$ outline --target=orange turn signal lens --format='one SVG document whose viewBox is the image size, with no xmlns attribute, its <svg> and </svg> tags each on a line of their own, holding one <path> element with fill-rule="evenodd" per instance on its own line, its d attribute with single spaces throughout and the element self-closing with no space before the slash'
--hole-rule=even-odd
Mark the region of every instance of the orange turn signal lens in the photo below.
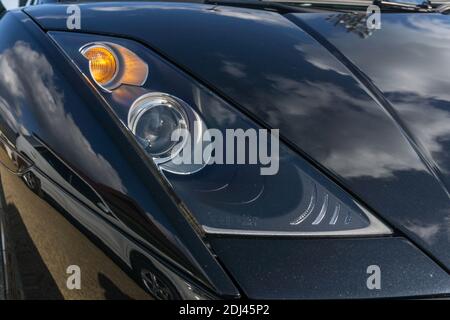
<svg viewBox="0 0 450 320">
<path fill-rule="evenodd" d="M 96 43 L 89 43 L 80 48 L 80 52 L 89 62 L 89 69 L 92 79 L 105 91 L 110 92 L 122 85 L 143 86 L 147 79 L 149 72 L 148 65 L 138 56 L 132 51 L 118 44 L 112 43 L 94 42 Z"/>
<path fill-rule="evenodd" d="M 94 46 L 87 48 L 83 51 L 83 55 L 89 60 L 89 66 L 91 75 L 96 82 L 100 85 L 105 85 L 111 82 L 115 77 L 117 73 L 118 64 L 115 56 L 113 52 L 108 48 L 101 46 Z"/>
</svg>

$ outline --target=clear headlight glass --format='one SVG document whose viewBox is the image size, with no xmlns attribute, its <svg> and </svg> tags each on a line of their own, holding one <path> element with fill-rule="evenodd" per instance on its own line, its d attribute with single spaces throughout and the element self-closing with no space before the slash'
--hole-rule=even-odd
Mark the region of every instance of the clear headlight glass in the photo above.
<svg viewBox="0 0 450 320">
<path fill-rule="evenodd" d="M 169 161 L 176 153 L 176 149 L 182 149 L 183 145 L 183 140 L 175 141 L 171 140 L 172 134 L 175 130 L 188 130 L 188 120 L 183 109 L 176 99 L 168 95 L 157 93 L 151 93 L 140 97 L 134 102 L 129 111 L 128 116 L 128 127 L 139 140 L 147 153 L 151 155 L 157 164 Z"/>
<path fill-rule="evenodd" d="M 118 118 L 136 139 L 170 184 L 177 195 L 185 204 L 191 213 L 194 221 L 205 234 L 227 234 L 261 236 L 367 236 L 392 234 L 391 230 L 364 206 L 307 161 L 280 142 L 276 162 L 277 174 L 262 176 L 261 171 L 273 169 L 274 163 L 234 164 L 211 163 L 211 157 L 194 164 L 175 164 L 173 160 L 179 155 L 186 141 L 182 139 L 173 141 L 169 135 L 176 129 L 185 129 L 192 134 L 193 146 L 201 144 L 204 149 L 213 138 L 208 134 L 207 127 L 226 137 L 228 129 L 255 130 L 259 133 L 261 128 L 250 119 L 208 89 L 150 50 L 132 41 L 101 36 L 59 32 L 53 32 L 49 34 L 97 91 L 107 102 Z M 80 48 L 85 48 L 89 43 L 106 44 L 131 52 L 135 58 L 145 63 L 148 73 L 146 80 L 132 84 L 124 83 L 110 91 L 101 90 L 90 75 L 88 61 L 80 52 Z M 215 159 L 218 152 L 238 159 L 237 149 L 229 150 L 223 142 L 223 148 L 210 156 Z M 279 142 L 273 134 L 268 140 L 267 150 Z M 246 143 L 245 150 L 247 156 L 255 145 Z M 260 139 L 265 135 L 258 135 L 256 144 L 260 145 Z M 121 73 L 124 78 L 132 76 Z M 124 50 L 117 49 L 120 61 L 120 52 Z"/>
</svg>

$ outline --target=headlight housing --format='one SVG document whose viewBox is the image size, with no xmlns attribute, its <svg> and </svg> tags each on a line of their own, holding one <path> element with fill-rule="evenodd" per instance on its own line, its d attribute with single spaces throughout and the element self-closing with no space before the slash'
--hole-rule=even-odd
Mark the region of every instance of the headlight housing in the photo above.
<svg viewBox="0 0 450 320">
<path fill-rule="evenodd" d="M 266 165 L 260 164 L 229 164 L 211 163 L 207 158 L 196 164 L 175 164 L 173 160 L 183 148 L 185 141 L 172 141 L 167 134 L 176 129 L 185 129 L 193 134 L 194 145 L 205 144 L 212 139 L 207 128 L 212 128 L 225 137 L 228 129 L 250 130 L 262 130 L 259 126 L 215 94 L 148 49 L 132 41 L 101 36 L 59 32 L 50 32 L 51 36 L 97 91 L 106 100 L 116 116 L 136 139 L 153 162 L 160 168 L 161 175 L 166 179 L 191 212 L 194 219 L 189 219 L 207 234 L 225 234 L 263 236 L 362 236 L 385 235 L 393 232 L 364 206 L 304 159 L 281 143 L 278 157 L 279 169 L 276 175 L 260 175 Z M 126 51 L 144 64 L 143 68 L 148 76 L 145 81 L 123 82 L 107 91 L 93 78 L 89 63 L 82 53 L 84 48 L 93 43 Z M 132 78 L 125 70 L 118 70 L 123 79 Z M 272 135 L 269 144 L 278 144 L 277 136 Z M 237 151 L 223 148 L 223 154 Z M 253 146 L 247 145 L 246 152 Z"/>
</svg>

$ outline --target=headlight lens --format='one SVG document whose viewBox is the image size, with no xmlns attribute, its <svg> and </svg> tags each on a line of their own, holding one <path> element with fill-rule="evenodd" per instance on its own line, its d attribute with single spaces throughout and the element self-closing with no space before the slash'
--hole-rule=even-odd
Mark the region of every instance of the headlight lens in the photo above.
<svg viewBox="0 0 450 320">
<path fill-rule="evenodd" d="M 191 212 L 195 222 L 207 233 L 270 236 L 350 236 L 385 235 L 393 232 L 372 214 L 367 208 L 301 157 L 284 145 L 279 145 L 279 172 L 274 175 L 260 175 L 262 164 L 231 164 L 209 163 L 208 159 L 196 164 L 174 164 L 174 160 L 184 142 L 171 140 L 168 133 L 175 129 L 184 128 L 193 134 L 194 144 L 207 144 L 211 139 L 206 128 L 213 128 L 225 137 L 228 129 L 261 130 L 256 124 L 227 103 L 148 49 L 131 41 L 106 37 L 58 32 L 52 32 L 51 36 L 85 75 L 89 67 L 78 50 L 88 43 L 113 43 L 131 52 L 148 65 L 152 76 L 143 86 L 123 84 L 110 92 L 100 92 L 120 120 L 135 136 L 149 156 L 159 167 L 163 175 Z M 276 143 L 277 139 L 269 139 L 270 144 Z M 246 144 L 246 152 L 253 146 Z M 231 152 L 224 147 L 223 153 Z"/>
<path fill-rule="evenodd" d="M 168 95 L 157 93 L 151 93 L 138 98 L 131 107 L 128 114 L 128 126 L 141 143 L 148 154 L 152 156 L 156 164 L 167 162 L 181 151 L 185 142 L 181 139 L 178 141 L 171 140 L 172 134 L 175 130 L 188 130 L 188 121 L 187 116 L 179 102 L 173 97 Z"/>
<path fill-rule="evenodd" d="M 175 158 L 181 159 L 181 152 L 189 149 L 189 154 L 195 154 L 196 150 L 201 150 L 205 141 L 201 138 L 205 136 L 207 128 L 203 120 L 195 110 L 188 104 L 182 100 L 174 96 L 165 93 L 155 92 L 142 95 L 133 102 L 128 112 L 127 123 L 128 127 L 143 147 L 146 152 L 161 169 L 167 172 L 184 175 L 194 173 L 202 169 L 206 166 L 208 159 L 203 159 L 199 162 L 195 163 L 184 163 L 176 164 Z M 190 136 L 181 135 L 174 138 L 173 133 L 177 131 L 186 133 Z M 185 145 L 189 142 L 188 146 Z"/>
</svg>

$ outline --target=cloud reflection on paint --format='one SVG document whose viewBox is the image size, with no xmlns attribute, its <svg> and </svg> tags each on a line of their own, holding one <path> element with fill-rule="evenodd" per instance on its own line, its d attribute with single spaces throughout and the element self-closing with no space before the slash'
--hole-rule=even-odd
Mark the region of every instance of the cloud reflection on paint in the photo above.
<svg viewBox="0 0 450 320">
<path fill-rule="evenodd" d="M 122 187 L 121 180 L 115 171 L 105 158 L 95 152 L 70 114 L 65 113 L 64 104 L 64 96 L 58 89 L 54 81 L 54 72 L 52 67 L 45 57 L 32 49 L 27 43 L 18 40 L 13 47 L 0 53 L 0 69 L 4 72 L 0 73 L 0 90 L 9 94 L 0 101 L 0 112 L 17 133 L 28 134 L 21 129 L 21 122 L 25 120 L 22 116 L 21 108 L 28 107 L 34 113 L 41 126 L 45 126 L 52 134 L 52 139 L 62 146 L 67 146 L 68 157 L 75 161 L 88 164 L 89 175 L 106 180 L 120 191 Z M 26 101 L 31 102 L 32 106 L 25 105 Z M 28 124 L 28 127 L 33 127 L 33 124 Z"/>
<path fill-rule="evenodd" d="M 450 146 L 450 82 L 450 26 L 448 15 L 383 15 L 382 28 L 366 39 L 362 39 L 357 35 L 339 26 L 330 33 L 326 32 L 328 38 L 335 45 L 365 72 L 384 93 L 394 106 L 395 110 L 401 117 L 434 159 L 440 170 L 446 177 L 448 185 L 450 181 L 450 156 L 448 151 Z M 311 25 L 324 27 L 323 23 L 317 19 Z"/>
</svg>

